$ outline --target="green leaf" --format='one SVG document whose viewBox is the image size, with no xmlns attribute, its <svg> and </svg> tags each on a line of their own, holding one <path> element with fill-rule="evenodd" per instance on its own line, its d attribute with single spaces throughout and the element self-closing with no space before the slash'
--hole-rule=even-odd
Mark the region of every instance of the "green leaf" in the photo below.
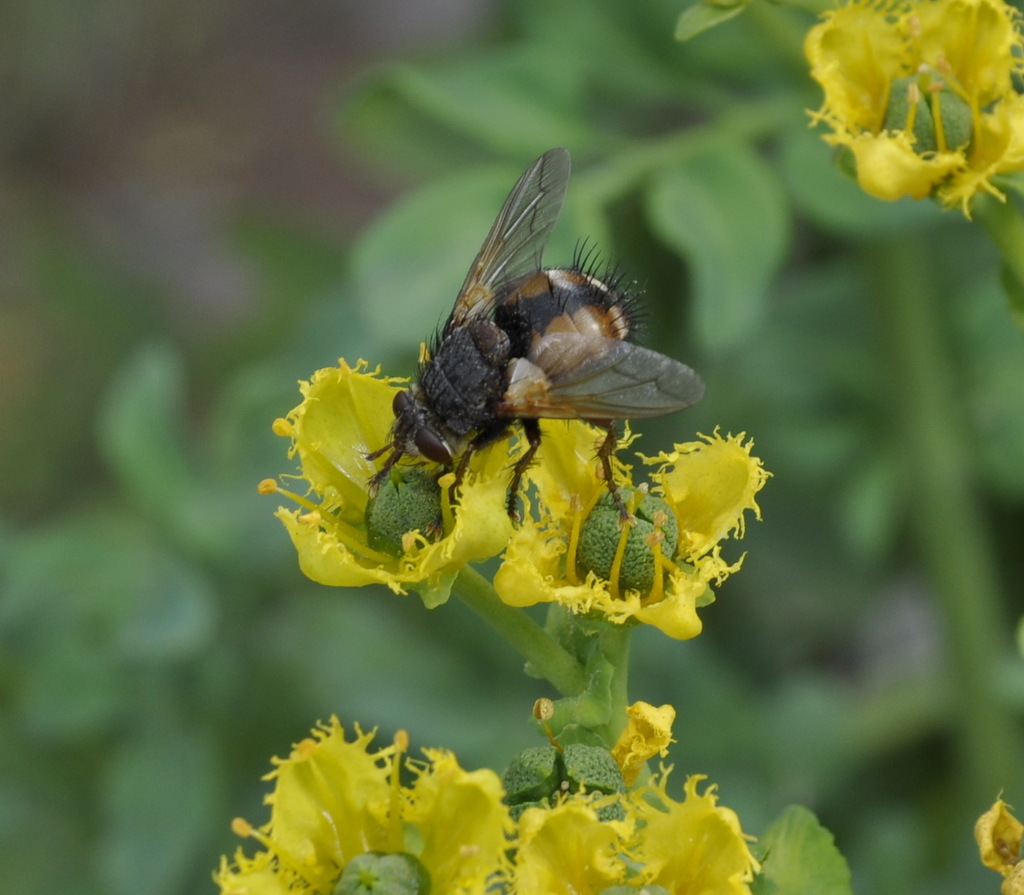
<svg viewBox="0 0 1024 895">
<path fill-rule="evenodd" d="M 702 33 L 735 17 L 745 10 L 748 4 L 745 0 L 724 3 L 711 0 L 701 0 L 681 13 L 676 23 L 674 36 L 676 40 L 685 42 Z"/>
<path fill-rule="evenodd" d="M 783 811 L 758 840 L 758 846 L 762 856 L 762 872 L 756 879 L 752 888 L 756 895 L 768 895 L 776 892 L 780 895 L 848 895 L 852 892 L 850 873 L 846 861 L 836 847 L 831 833 L 822 826 L 812 812 L 801 806 L 790 806 Z"/>
<path fill-rule="evenodd" d="M 423 153 L 452 156 L 456 152 L 465 152 L 466 138 L 495 152 L 533 157 L 554 145 L 591 145 L 598 137 L 583 112 L 587 107 L 587 86 L 567 58 L 551 52 L 546 46 L 527 45 L 517 48 L 463 55 L 455 61 L 433 67 L 390 64 L 380 68 L 344 110 L 346 136 L 367 141 L 375 153 L 410 163 L 414 172 L 424 170 Z"/>
<path fill-rule="evenodd" d="M 426 338 L 449 313 L 468 270 L 506 196 L 525 167 L 492 167 L 480 168 L 439 180 L 405 197 L 383 214 L 354 247 L 353 269 L 356 297 L 365 304 L 362 311 L 372 335 L 385 346 L 407 350 L 415 349 L 416 340 Z"/>
<path fill-rule="evenodd" d="M 192 489 L 193 472 L 188 461 L 184 436 L 184 375 L 180 357 L 168 347 L 152 345 L 140 350 L 119 372 L 112 383 L 98 417 L 98 438 L 102 453 L 124 488 L 145 507 L 163 520 L 171 520 L 183 510 L 184 498 Z"/>
<path fill-rule="evenodd" d="M 164 548 L 137 518 L 94 513 L 70 519 L 21 539 L 7 571 L 4 598 L 0 606 L 0 648 L 19 669 L 15 689 L 21 715 L 28 726 L 42 736 L 59 740 L 86 740 L 103 734 L 108 727 L 132 712 L 138 670 L 197 657 L 209 646 L 214 626 L 214 595 L 204 578 Z"/>
<path fill-rule="evenodd" d="M 182 729 L 171 728 L 148 733 L 125 743 L 111 762 L 105 783 L 98 851 L 99 868 L 110 895 L 170 895 L 184 890 L 194 869 L 193 862 L 222 819 L 221 775 L 213 760 L 217 750 L 204 737 Z"/>
<path fill-rule="evenodd" d="M 764 317 L 769 294 L 788 247 L 790 220 L 785 196 L 772 170 L 751 150 L 740 144 L 719 143 L 712 149 L 687 156 L 656 174 L 648 193 L 647 212 L 653 231 L 688 261 L 692 273 L 696 304 L 696 330 L 703 344 L 716 352 L 736 347 L 752 337 Z"/>
</svg>

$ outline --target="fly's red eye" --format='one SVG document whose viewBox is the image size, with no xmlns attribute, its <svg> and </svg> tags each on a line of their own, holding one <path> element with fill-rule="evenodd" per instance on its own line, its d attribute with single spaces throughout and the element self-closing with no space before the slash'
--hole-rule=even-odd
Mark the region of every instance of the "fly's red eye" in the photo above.
<svg viewBox="0 0 1024 895">
<path fill-rule="evenodd" d="M 449 465 L 453 459 L 448 447 L 436 433 L 426 428 L 420 428 L 415 434 L 415 445 L 421 455 L 434 462 L 444 465 Z"/>
<path fill-rule="evenodd" d="M 407 408 L 411 402 L 411 397 L 408 390 L 403 390 L 396 393 L 393 399 L 392 407 L 393 413 L 397 416 Z"/>
</svg>

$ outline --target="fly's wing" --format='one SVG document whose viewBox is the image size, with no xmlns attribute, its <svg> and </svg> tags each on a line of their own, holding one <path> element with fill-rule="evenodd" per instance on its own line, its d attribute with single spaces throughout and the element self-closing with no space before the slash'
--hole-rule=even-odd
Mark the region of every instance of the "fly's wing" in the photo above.
<svg viewBox="0 0 1024 895">
<path fill-rule="evenodd" d="M 531 165 L 517 181 L 499 213 L 469 271 L 443 332 L 446 336 L 455 328 L 476 317 L 488 315 L 493 311 L 496 293 L 500 284 L 540 269 L 543 249 L 556 222 L 563 204 L 570 173 L 570 156 L 565 148 L 555 148 L 546 152 Z"/>
<path fill-rule="evenodd" d="M 510 382 L 499 410 L 500 415 L 508 417 L 609 420 L 657 417 L 689 407 L 703 397 L 704 385 L 698 374 L 686 365 L 651 350 L 617 339 L 556 332 L 538 339 L 527 357 L 514 360 L 510 372 Z"/>
</svg>

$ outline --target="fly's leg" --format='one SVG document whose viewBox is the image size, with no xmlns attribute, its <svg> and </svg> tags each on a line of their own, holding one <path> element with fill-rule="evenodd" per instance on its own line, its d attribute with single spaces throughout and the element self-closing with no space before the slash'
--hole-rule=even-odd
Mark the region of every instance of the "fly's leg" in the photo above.
<svg viewBox="0 0 1024 895">
<path fill-rule="evenodd" d="M 538 420 L 526 418 L 521 421 L 528 445 L 527 449 L 514 466 L 507 496 L 506 507 L 509 517 L 515 522 L 521 522 L 517 507 L 517 499 L 522 477 L 532 461 L 541 443 L 541 432 Z"/>
<path fill-rule="evenodd" d="M 632 515 L 620 495 L 613 474 L 611 460 L 617 444 L 618 436 L 614 421 L 608 421 L 600 424 L 606 427 L 606 436 L 598 449 L 597 456 L 600 462 L 607 487 L 620 512 L 623 523 L 629 521 Z"/>
</svg>

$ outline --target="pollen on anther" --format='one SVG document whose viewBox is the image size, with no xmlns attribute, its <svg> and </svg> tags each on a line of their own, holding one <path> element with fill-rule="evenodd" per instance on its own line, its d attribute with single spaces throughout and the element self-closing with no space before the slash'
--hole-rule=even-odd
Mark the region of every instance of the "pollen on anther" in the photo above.
<svg viewBox="0 0 1024 895">
<path fill-rule="evenodd" d="M 236 817 L 231 822 L 230 828 L 234 834 L 241 837 L 246 838 L 252 835 L 254 829 L 250 823 L 241 817 Z"/>
<path fill-rule="evenodd" d="M 275 493 L 278 491 L 278 485 L 276 481 L 270 477 L 259 482 L 257 488 L 258 493 L 262 495 L 267 495 Z"/>
<path fill-rule="evenodd" d="M 644 542 L 646 546 L 652 549 L 657 545 L 663 543 L 665 539 L 665 534 L 661 531 L 656 530 L 647 533 L 644 537 Z"/>
<path fill-rule="evenodd" d="M 407 731 L 403 729 L 400 729 L 395 732 L 393 740 L 395 747 L 401 752 L 408 752 L 409 748 L 409 735 Z"/>
<path fill-rule="evenodd" d="M 545 721 L 550 720 L 554 714 L 554 704 L 551 699 L 542 696 L 535 701 L 532 712 L 534 718 L 538 720 Z"/>
<path fill-rule="evenodd" d="M 318 742 L 312 738 L 306 737 L 294 746 L 295 757 L 302 759 L 307 759 L 313 755 L 316 751 L 318 746 Z"/>
<path fill-rule="evenodd" d="M 281 418 L 274 419 L 272 426 L 272 430 L 276 435 L 284 437 L 291 437 L 293 434 L 293 426 L 287 419 Z"/>
</svg>

